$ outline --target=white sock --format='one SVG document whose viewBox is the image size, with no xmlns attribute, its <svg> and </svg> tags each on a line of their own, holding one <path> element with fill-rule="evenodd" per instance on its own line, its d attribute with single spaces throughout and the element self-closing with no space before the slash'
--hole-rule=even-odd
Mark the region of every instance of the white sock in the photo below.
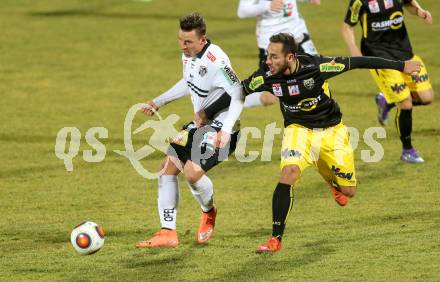
<svg viewBox="0 0 440 282">
<path fill-rule="evenodd" d="M 261 96 L 263 92 L 255 92 L 257 93 L 253 93 L 250 95 L 246 96 L 244 103 L 244 107 L 247 108 L 262 106 L 263 104 L 261 100 Z"/>
<path fill-rule="evenodd" d="M 173 175 L 163 175 L 158 177 L 158 210 L 161 224 L 161 228 L 176 229 L 176 224 L 177 210 L 179 199 L 179 188 L 178 183 L 177 176 Z"/>
<path fill-rule="evenodd" d="M 201 209 L 205 212 L 207 212 L 213 208 L 213 185 L 210 179 L 205 175 L 203 175 L 196 183 L 192 184 L 188 183 L 188 187 L 189 186 L 194 197 L 199 203 L 201 207 Z"/>
</svg>

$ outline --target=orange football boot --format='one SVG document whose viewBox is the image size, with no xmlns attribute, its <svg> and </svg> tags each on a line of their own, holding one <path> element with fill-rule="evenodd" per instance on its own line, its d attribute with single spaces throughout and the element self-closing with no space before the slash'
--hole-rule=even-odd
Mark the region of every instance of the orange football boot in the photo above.
<svg viewBox="0 0 440 282">
<path fill-rule="evenodd" d="M 333 197 L 337 203 L 338 204 L 341 206 L 345 206 L 348 202 L 348 197 L 341 193 L 337 188 L 333 187 L 332 186 L 331 190 Z"/>
<path fill-rule="evenodd" d="M 282 244 L 281 243 L 277 237 L 272 236 L 270 240 L 269 240 L 265 243 L 259 246 L 256 250 L 257 253 L 262 253 L 260 254 L 269 253 L 274 253 L 278 251 L 282 248 Z"/>
<path fill-rule="evenodd" d="M 153 237 L 146 241 L 137 242 L 136 247 L 139 248 L 155 247 L 172 248 L 177 247 L 179 243 L 176 230 L 162 229 L 160 231 L 156 233 Z"/>
<path fill-rule="evenodd" d="M 203 244 L 207 242 L 211 237 L 213 233 L 215 224 L 215 222 L 217 211 L 216 207 L 213 207 L 208 213 L 202 212 L 202 216 L 201 216 L 199 228 L 197 234 L 197 241 L 199 244 Z"/>
</svg>

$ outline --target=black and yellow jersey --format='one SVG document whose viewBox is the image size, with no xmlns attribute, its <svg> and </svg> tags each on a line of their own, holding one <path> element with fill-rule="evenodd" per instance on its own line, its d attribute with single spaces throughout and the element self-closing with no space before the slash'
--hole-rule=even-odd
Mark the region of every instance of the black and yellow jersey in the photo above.
<svg viewBox="0 0 440 282">
<path fill-rule="evenodd" d="M 298 124 L 308 128 L 327 128 L 338 124 L 341 120 L 342 114 L 338 105 L 332 97 L 327 79 L 345 72 L 351 69 L 360 68 L 389 68 L 403 71 L 404 67 L 404 62 L 384 59 L 373 57 L 332 57 L 314 56 L 306 54 L 298 54 L 297 59 L 296 70 L 290 75 L 279 74 L 273 75 L 265 64 L 248 78 L 242 81 L 245 96 L 255 92 L 267 91 L 278 97 L 280 101 L 280 108 L 283 115 L 285 128 L 291 124 Z"/>
<path fill-rule="evenodd" d="M 407 60 L 413 57 L 413 52 L 404 21 L 403 5 L 411 3 L 411 0 L 350 0 L 350 4 L 344 21 L 349 25 L 353 26 L 360 22 L 362 29 L 361 51 L 364 56 L 376 56 L 390 59 L 403 60 Z"/>
</svg>

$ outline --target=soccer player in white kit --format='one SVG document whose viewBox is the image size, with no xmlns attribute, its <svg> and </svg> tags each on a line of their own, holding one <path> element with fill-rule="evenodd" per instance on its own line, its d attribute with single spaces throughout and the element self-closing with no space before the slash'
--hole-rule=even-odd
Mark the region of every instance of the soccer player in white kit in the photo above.
<svg viewBox="0 0 440 282">
<path fill-rule="evenodd" d="M 296 0 L 240 0 L 240 1 L 237 13 L 239 18 L 257 17 L 256 36 L 257 34 L 257 43 L 260 53 L 260 62 L 265 62 L 266 58 L 266 50 L 269 44 L 269 38 L 274 34 L 283 32 L 292 34 L 298 44 L 299 52 L 303 52 L 309 54 L 316 55 L 317 51 L 310 37 L 307 27 L 303 18 L 299 13 Z M 320 0 L 309 0 L 310 3 L 315 4 L 320 4 Z M 300 1 L 298 2 L 305 2 L 306 0 Z"/>
<path fill-rule="evenodd" d="M 150 115 L 166 104 L 180 98 L 190 95 L 195 114 L 208 107 L 215 102 L 227 96 L 230 100 L 230 106 L 213 112 L 206 126 L 199 127 L 193 121 L 186 125 L 170 144 L 166 157 L 161 166 L 162 172 L 158 179 L 158 208 L 161 225 L 161 230 L 154 235 L 151 239 L 137 243 L 137 248 L 154 247 L 175 247 L 179 244 L 176 229 L 176 220 L 179 197 L 179 191 L 177 175 L 182 171 L 193 195 L 203 209 L 199 228 L 197 232 L 197 242 L 201 244 L 205 243 L 211 238 L 214 228 L 217 210 L 213 200 L 213 184 L 210 179 L 205 173 L 225 159 L 234 151 L 237 143 L 239 126 L 237 121 L 243 107 L 242 87 L 240 81 L 234 72 L 228 57 L 219 46 L 211 43 L 206 36 L 206 25 L 202 16 L 196 13 L 180 18 L 179 42 L 182 52 L 183 78 L 167 91 L 151 101 L 146 102 L 144 113 Z M 222 148 L 218 148 L 219 136 L 223 136 L 223 144 Z"/>
<path fill-rule="evenodd" d="M 289 33 L 293 35 L 298 45 L 298 52 L 303 53 L 307 53 L 313 55 L 318 55 L 317 51 L 311 39 L 304 19 L 299 13 L 296 0 L 240 0 L 239 6 L 237 12 L 239 18 L 257 17 L 256 31 L 257 43 L 259 50 L 259 67 L 263 66 L 267 58 L 266 51 L 269 44 L 269 39 L 272 35 L 280 33 Z M 278 99 L 272 95 L 261 93 L 256 94 L 246 97 L 246 105 L 252 107 L 262 105 L 273 105 Z M 319 5 L 321 0 L 298 0 L 298 2 L 308 2 Z"/>
</svg>

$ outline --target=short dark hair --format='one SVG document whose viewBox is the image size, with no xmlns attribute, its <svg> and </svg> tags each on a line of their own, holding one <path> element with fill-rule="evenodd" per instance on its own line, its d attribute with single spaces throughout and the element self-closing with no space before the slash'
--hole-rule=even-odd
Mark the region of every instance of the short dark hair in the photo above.
<svg viewBox="0 0 440 282">
<path fill-rule="evenodd" d="M 284 55 L 286 55 L 290 53 L 295 54 L 297 51 L 297 44 L 294 38 L 291 34 L 287 33 L 277 33 L 279 34 L 272 35 L 270 38 L 270 42 L 273 43 L 281 43 L 283 46 L 282 52 L 283 50 Z"/>
<path fill-rule="evenodd" d="M 196 12 L 186 16 L 182 16 L 180 19 L 180 29 L 183 31 L 189 32 L 190 31 L 195 30 L 198 35 L 202 36 L 206 35 L 206 25 L 203 16 Z"/>
</svg>

